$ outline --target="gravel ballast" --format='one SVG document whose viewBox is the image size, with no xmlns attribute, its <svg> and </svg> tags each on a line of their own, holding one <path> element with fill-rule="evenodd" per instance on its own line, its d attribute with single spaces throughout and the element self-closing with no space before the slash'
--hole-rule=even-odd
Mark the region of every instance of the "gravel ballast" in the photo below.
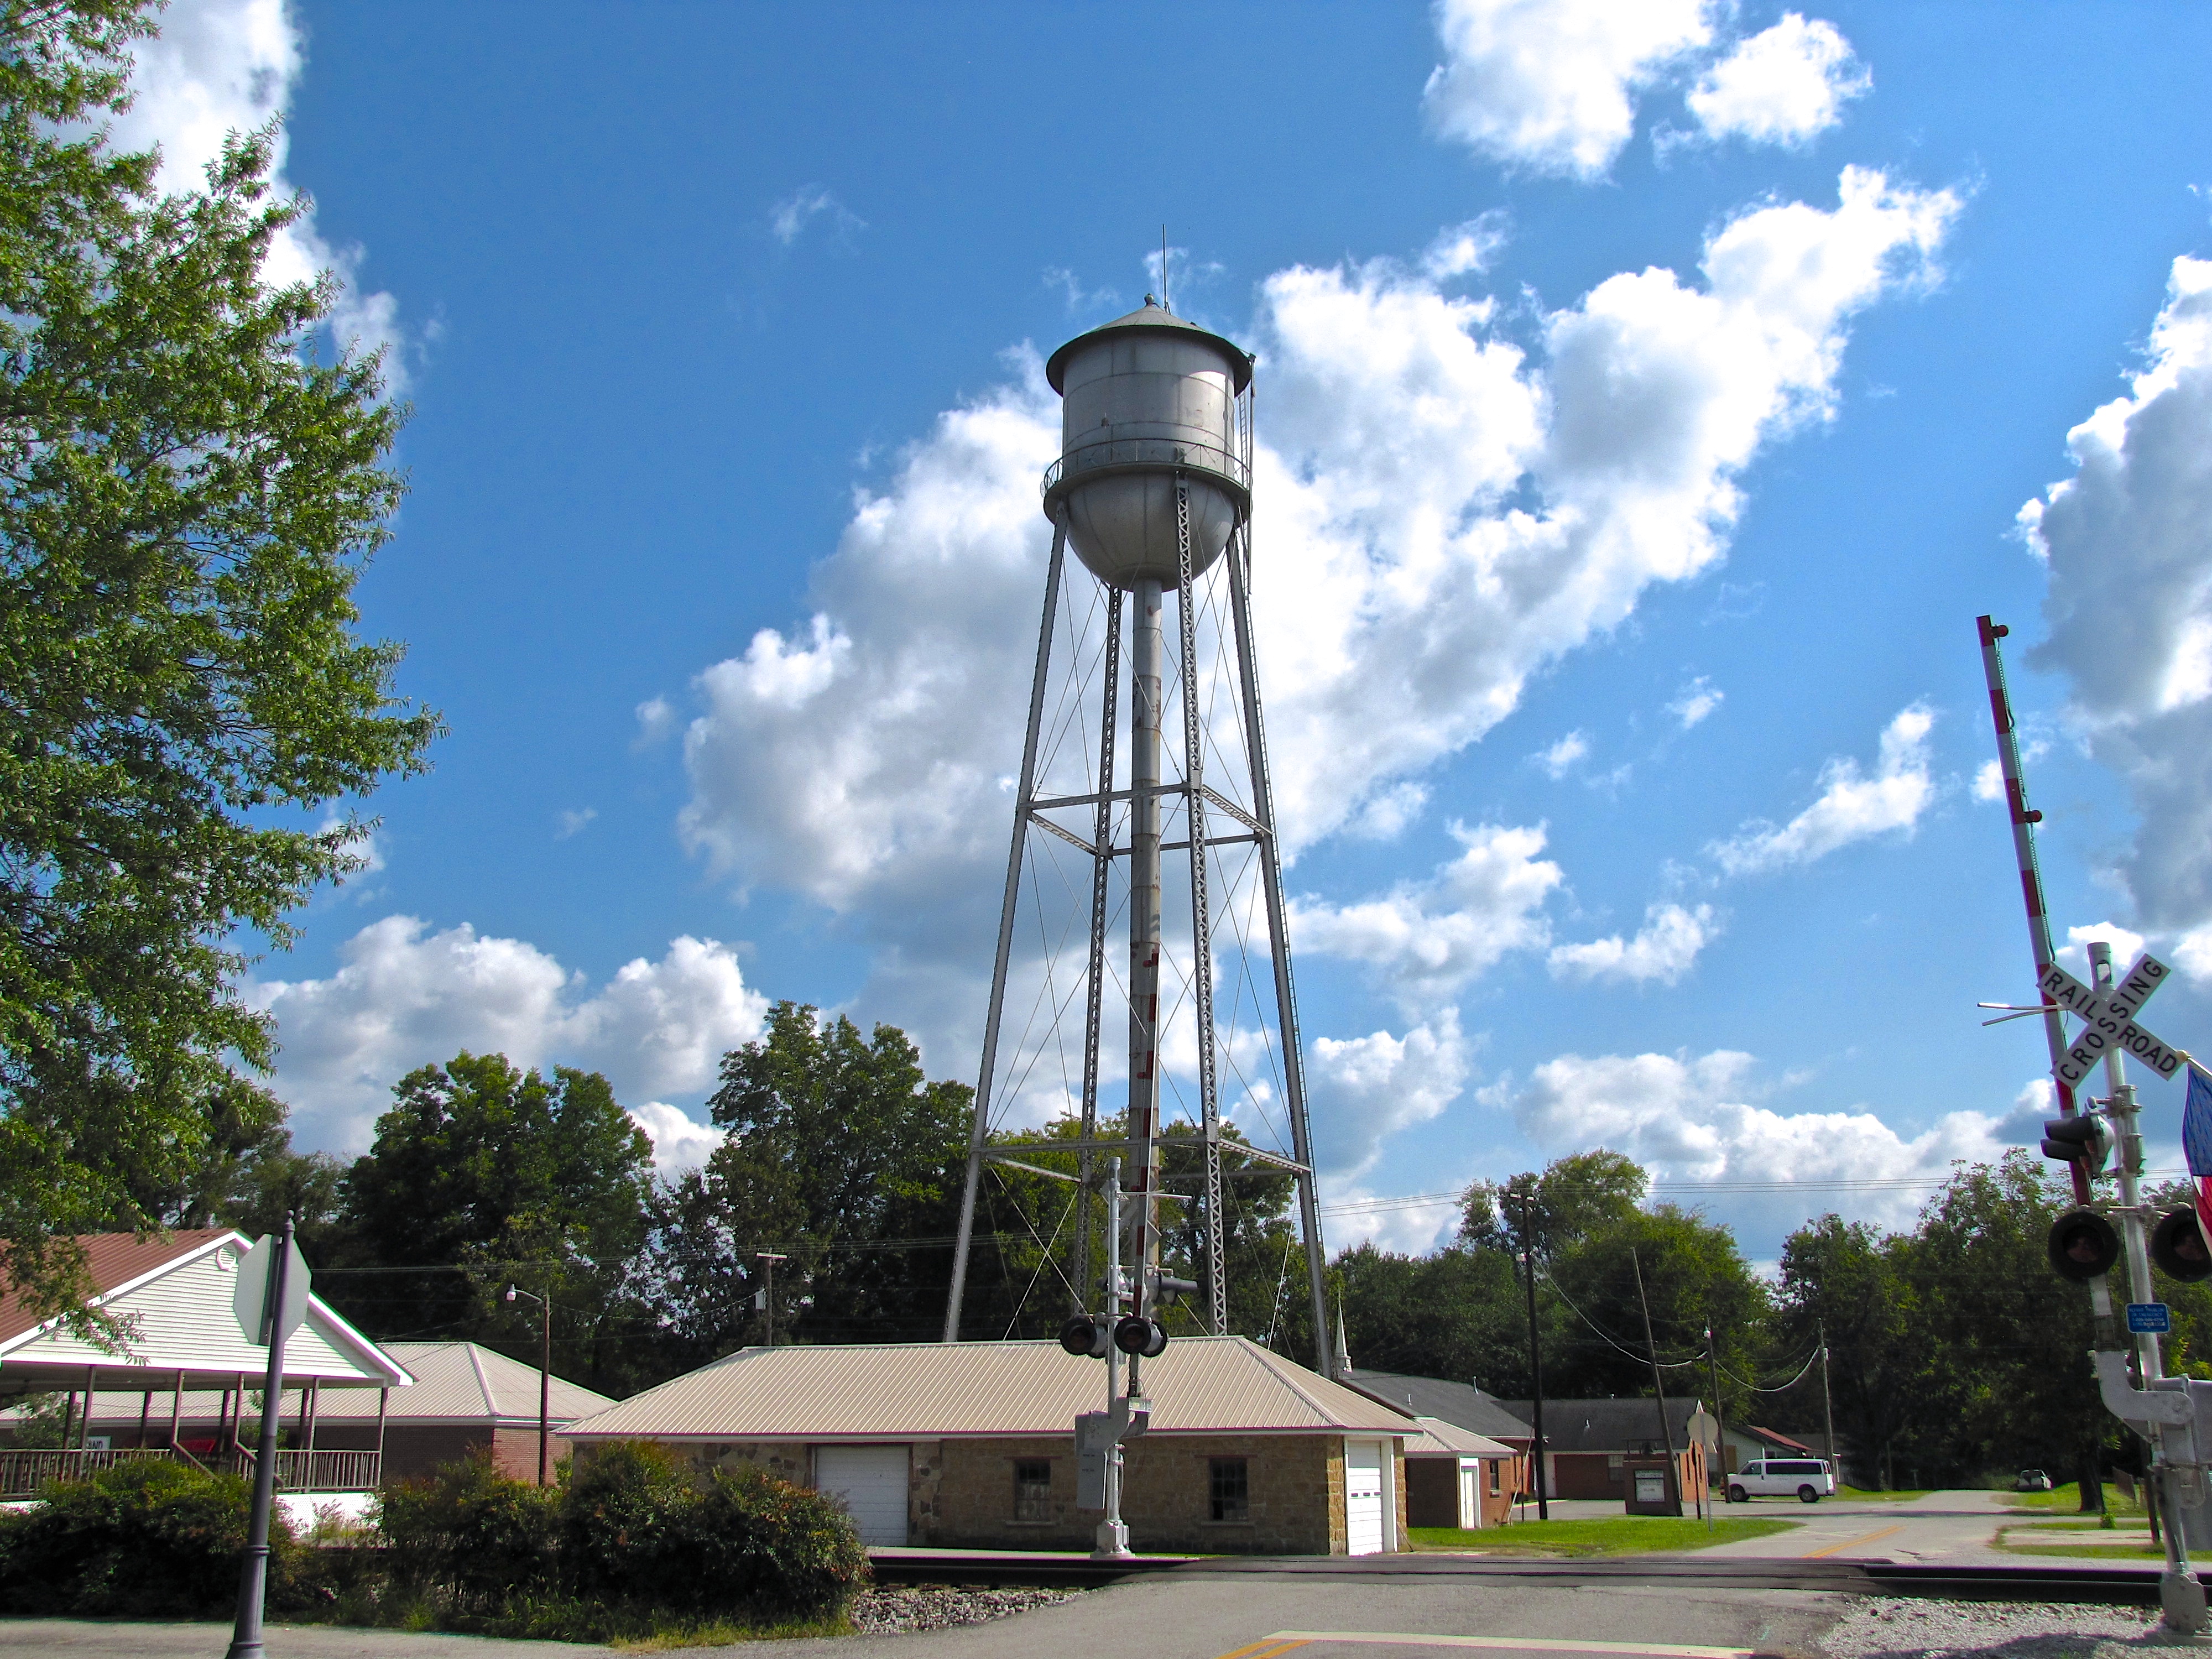
<svg viewBox="0 0 2212 1659">
<path fill-rule="evenodd" d="M 864 1634 L 896 1634 L 981 1623 L 1059 1603 L 1082 1592 L 1046 1588 L 994 1589 L 926 1585 L 876 1587 L 860 1591 L 850 1603 L 849 1614 L 855 1627 Z"/>
<path fill-rule="evenodd" d="M 2164 1628 L 2155 1607 L 1967 1601 L 1880 1597 L 1859 1601 L 1821 1638 L 1820 1647 L 1832 1659 L 1888 1659 L 1891 1656 L 1952 1659 L 2120 1659 L 2149 1647 L 2212 1647 Z"/>
</svg>

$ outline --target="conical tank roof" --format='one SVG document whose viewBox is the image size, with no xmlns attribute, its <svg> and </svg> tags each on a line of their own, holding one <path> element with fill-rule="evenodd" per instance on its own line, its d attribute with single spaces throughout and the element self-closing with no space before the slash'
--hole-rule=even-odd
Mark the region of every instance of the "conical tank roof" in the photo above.
<svg viewBox="0 0 2212 1659">
<path fill-rule="evenodd" d="M 1115 331 L 1137 329 L 1200 338 L 1218 346 L 1233 369 L 1235 391 L 1241 393 L 1250 382 L 1253 358 L 1230 340 L 1173 314 L 1148 293 L 1144 307 L 1066 342 L 1048 361 L 1045 372 L 1049 384 L 1056 392 L 1064 392 L 1062 379 L 1066 362 L 1076 350 Z"/>
</svg>

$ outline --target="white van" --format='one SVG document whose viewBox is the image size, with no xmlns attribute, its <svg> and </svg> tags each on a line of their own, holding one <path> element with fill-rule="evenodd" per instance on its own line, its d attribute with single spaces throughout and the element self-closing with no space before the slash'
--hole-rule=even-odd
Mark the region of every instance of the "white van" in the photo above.
<svg viewBox="0 0 2212 1659">
<path fill-rule="evenodd" d="M 1770 1457 L 1751 1462 L 1730 1478 L 1726 1495 L 1730 1503 L 1747 1502 L 1752 1498 L 1795 1496 L 1808 1504 L 1835 1493 L 1835 1486 L 1831 1467 L 1825 1460 Z"/>
</svg>

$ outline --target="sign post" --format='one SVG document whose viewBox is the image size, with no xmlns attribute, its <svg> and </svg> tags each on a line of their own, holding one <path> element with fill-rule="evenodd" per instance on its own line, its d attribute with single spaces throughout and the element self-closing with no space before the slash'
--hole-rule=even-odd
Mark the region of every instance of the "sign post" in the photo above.
<svg viewBox="0 0 2212 1659">
<path fill-rule="evenodd" d="M 248 1546 L 242 1567 L 234 1632 L 227 1659 L 264 1659 L 263 1626 L 270 1547 L 269 1543 L 283 1380 L 283 1352 L 286 1336 L 305 1318 L 311 1276 L 294 1240 L 295 1219 L 288 1213 L 279 1236 L 263 1237 L 241 1265 L 234 1304 L 244 1328 L 268 1346 L 268 1358 L 258 1444 Z"/>
</svg>

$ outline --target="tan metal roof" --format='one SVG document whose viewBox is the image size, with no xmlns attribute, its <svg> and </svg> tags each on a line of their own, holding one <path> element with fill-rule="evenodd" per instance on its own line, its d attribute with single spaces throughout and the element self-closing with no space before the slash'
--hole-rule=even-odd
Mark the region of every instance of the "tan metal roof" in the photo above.
<svg viewBox="0 0 2212 1659">
<path fill-rule="evenodd" d="M 387 1424 L 503 1425 L 535 1427 L 538 1418 L 538 1373 L 535 1368 L 471 1342 L 446 1341 L 386 1343 L 382 1351 L 400 1363 L 415 1378 L 413 1385 L 392 1390 Z M 136 1426 L 149 1389 L 155 1395 L 148 1419 L 166 1424 L 173 1403 L 161 1373 L 149 1373 L 138 1389 L 116 1389 L 118 1372 L 102 1372 L 92 1418 L 96 1426 L 118 1422 Z M 377 1393 L 362 1389 L 324 1389 L 315 1413 L 319 1423 L 374 1423 L 378 1414 Z M 556 1376 L 550 1381 L 549 1421 L 556 1427 L 615 1404 L 613 1399 Z M 219 1390 L 187 1389 L 177 1413 L 185 1422 L 215 1422 L 225 1411 Z M 298 1414 L 297 1378 L 287 1385 L 286 1421 Z M 0 1409 L 0 1428 L 13 1426 L 21 1408 Z"/>
<path fill-rule="evenodd" d="M 1105 1408 L 1106 1367 L 1102 1361 L 1069 1355 L 1054 1341 L 748 1348 L 569 1425 L 571 1438 L 637 1437 L 722 1440 L 753 1438 L 869 1439 L 1068 1434 L 1077 1413 Z M 1412 1432 L 1410 1416 L 1334 1383 L 1241 1337 L 1175 1338 L 1160 1358 L 1143 1361 L 1142 1381 L 1153 1406 L 1152 1433 Z"/>
<path fill-rule="evenodd" d="M 1511 1447 L 1437 1418 L 1425 1416 L 1416 1418 L 1420 1431 L 1418 1437 L 1408 1437 L 1404 1448 L 1406 1455 L 1439 1455 L 1492 1458 L 1511 1458 L 1520 1455 Z"/>
</svg>

